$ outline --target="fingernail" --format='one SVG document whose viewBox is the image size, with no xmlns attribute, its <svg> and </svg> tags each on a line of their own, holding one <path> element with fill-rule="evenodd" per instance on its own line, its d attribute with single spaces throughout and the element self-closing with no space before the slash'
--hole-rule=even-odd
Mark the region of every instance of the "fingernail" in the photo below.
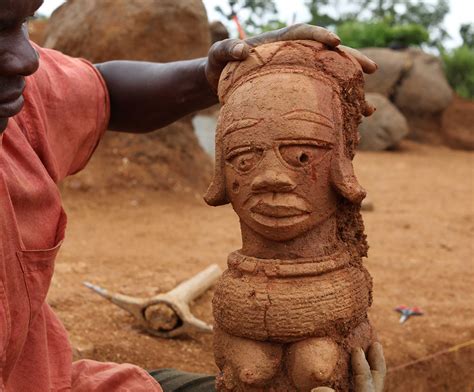
<svg viewBox="0 0 474 392">
<path fill-rule="evenodd" d="M 341 41 L 340 37 L 336 34 L 335 33 L 331 33 L 332 37 L 337 40 L 340 41 Z"/>
<path fill-rule="evenodd" d="M 238 43 L 233 47 L 232 52 L 231 51 L 233 57 L 237 59 L 241 59 L 243 52 L 245 47 L 243 43 Z"/>
</svg>

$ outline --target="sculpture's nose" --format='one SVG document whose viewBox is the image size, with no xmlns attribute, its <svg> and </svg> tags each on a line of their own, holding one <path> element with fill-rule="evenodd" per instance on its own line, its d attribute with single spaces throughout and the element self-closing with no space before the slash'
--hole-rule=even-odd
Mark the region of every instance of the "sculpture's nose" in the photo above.
<svg viewBox="0 0 474 392">
<path fill-rule="evenodd" d="M 290 192 L 294 190 L 297 185 L 292 181 L 290 177 L 283 173 L 278 172 L 273 170 L 266 170 L 265 172 L 255 177 L 252 182 L 251 187 L 252 191 L 257 192 Z"/>
</svg>

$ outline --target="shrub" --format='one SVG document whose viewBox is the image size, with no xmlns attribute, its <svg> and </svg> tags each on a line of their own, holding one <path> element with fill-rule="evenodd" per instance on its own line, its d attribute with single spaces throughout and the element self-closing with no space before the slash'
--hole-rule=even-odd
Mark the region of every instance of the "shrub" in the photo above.
<svg viewBox="0 0 474 392">
<path fill-rule="evenodd" d="M 474 99 L 474 48 L 470 48 L 464 44 L 450 52 L 442 54 L 447 78 L 451 85 L 459 95 L 465 98 Z"/>
<path fill-rule="evenodd" d="M 406 47 L 412 45 L 420 45 L 429 40 L 429 35 L 427 31 L 423 26 L 415 24 L 407 24 L 391 25 L 388 21 L 372 22 L 366 22 L 348 21 L 337 26 L 337 32 L 344 44 L 355 48 L 372 47 L 387 47 L 391 46 L 402 47 Z"/>
</svg>

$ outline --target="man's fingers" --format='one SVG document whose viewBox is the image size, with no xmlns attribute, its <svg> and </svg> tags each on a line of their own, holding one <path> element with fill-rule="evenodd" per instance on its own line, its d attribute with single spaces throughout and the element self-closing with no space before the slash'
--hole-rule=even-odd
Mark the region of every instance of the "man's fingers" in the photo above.
<svg viewBox="0 0 474 392">
<path fill-rule="evenodd" d="M 341 45 L 338 48 L 354 57 L 361 66 L 364 72 L 369 74 L 373 73 L 378 69 L 378 65 L 373 61 L 359 51 L 355 49 Z"/>
<path fill-rule="evenodd" d="M 375 392 L 382 392 L 383 390 L 386 372 L 386 365 L 382 345 L 376 341 L 369 349 L 368 356 L 368 360 L 371 370 Z"/>
<path fill-rule="evenodd" d="M 246 40 L 247 44 L 252 47 L 267 43 L 282 41 L 297 40 L 313 40 L 327 45 L 331 47 L 335 47 L 340 44 L 340 40 L 338 36 L 324 28 L 318 26 L 314 26 L 306 24 L 296 24 L 291 26 L 270 32 L 264 33 Z"/>
<path fill-rule="evenodd" d="M 359 392 L 375 392 L 373 383 L 372 382 L 372 376 L 370 367 L 365 357 L 364 351 L 360 348 L 355 348 L 357 349 L 352 350 L 351 359 L 353 373 L 354 377 L 355 387 L 355 391 Z"/>
<path fill-rule="evenodd" d="M 244 41 L 236 39 L 228 39 L 214 43 L 210 50 L 206 68 L 206 73 L 209 83 L 216 92 L 221 73 L 228 62 L 233 61 L 246 59 L 248 57 L 250 49 L 248 45 Z"/>
<path fill-rule="evenodd" d="M 236 39 L 227 39 L 222 41 L 216 42 L 211 48 L 209 52 L 209 60 L 213 66 L 225 64 L 230 61 L 243 60 L 248 57 L 249 53 L 249 48 L 245 41 L 240 40 Z"/>
<path fill-rule="evenodd" d="M 312 389 L 311 392 L 335 392 L 335 390 L 331 388 L 327 387 L 317 387 L 319 388 Z"/>
</svg>

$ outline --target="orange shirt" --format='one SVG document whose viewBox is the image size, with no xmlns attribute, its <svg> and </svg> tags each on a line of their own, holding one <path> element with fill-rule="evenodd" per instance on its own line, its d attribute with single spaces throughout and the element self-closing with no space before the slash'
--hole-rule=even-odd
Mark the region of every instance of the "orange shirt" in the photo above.
<svg viewBox="0 0 474 392">
<path fill-rule="evenodd" d="M 54 51 L 37 48 L 41 55 L 39 72 L 27 78 L 25 94 L 25 106 L 22 112 L 10 120 L 7 129 L 0 137 L 0 391 L 15 392 L 44 392 L 49 391 L 98 392 L 124 391 L 137 392 L 162 391 L 156 381 L 140 368 L 126 364 L 122 365 L 84 360 L 72 365 L 72 351 L 64 328 L 45 300 L 53 273 L 55 259 L 64 236 L 66 221 L 57 184 L 67 176 L 76 173 L 85 166 L 107 127 L 110 108 L 106 86 L 98 71 L 88 62 L 70 58 Z"/>
</svg>

